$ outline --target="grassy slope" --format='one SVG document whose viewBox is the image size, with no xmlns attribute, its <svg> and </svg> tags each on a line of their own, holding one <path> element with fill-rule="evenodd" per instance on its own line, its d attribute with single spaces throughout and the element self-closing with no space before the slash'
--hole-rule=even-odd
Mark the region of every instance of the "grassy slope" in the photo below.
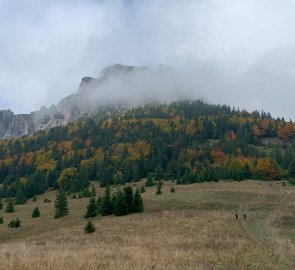
<svg viewBox="0 0 295 270">
<path fill-rule="evenodd" d="M 5 224 L 0 225 L 0 269 L 10 270 L 31 269 L 156 269 L 295 269 L 295 187 L 269 186 L 264 182 L 246 181 L 239 183 L 209 183 L 181 186 L 176 186 L 176 194 L 169 193 L 172 182 L 164 182 L 163 195 L 155 196 L 155 188 L 149 188 L 143 196 L 146 210 L 144 214 L 131 215 L 124 217 L 98 217 L 94 219 L 97 230 L 93 235 L 85 235 L 82 230 L 86 222 L 83 218 L 88 199 L 70 200 L 70 216 L 60 220 L 53 220 L 54 191 L 38 197 L 38 202 L 30 202 L 23 206 L 16 206 L 16 213 L 8 214 L 0 209 L 0 215 L 4 216 L 5 223 L 17 216 L 22 220 L 22 227 L 18 229 L 8 229 Z M 32 220 L 31 215 L 34 205 L 38 205 L 41 211 L 41 218 Z M 249 217 L 246 222 L 241 219 L 235 221 L 234 214 L 237 210 L 241 216 L 245 211 Z M 53 199 L 51 204 L 42 203 L 45 197 Z M 103 191 L 97 188 L 98 193 Z"/>
</svg>

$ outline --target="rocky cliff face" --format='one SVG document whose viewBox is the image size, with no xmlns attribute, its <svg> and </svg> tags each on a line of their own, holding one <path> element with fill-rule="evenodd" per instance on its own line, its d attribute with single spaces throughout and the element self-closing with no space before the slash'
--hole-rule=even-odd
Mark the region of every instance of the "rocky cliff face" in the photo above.
<svg viewBox="0 0 295 270">
<path fill-rule="evenodd" d="M 77 94 L 71 95 L 63 99 L 56 105 L 54 105 L 49 108 L 43 107 L 38 111 L 27 114 L 16 115 L 9 110 L 0 111 L 0 139 L 8 139 L 28 135 L 38 131 L 64 125 L 77 120 L 82 117 L 100 113 L 107 113 L 113 109 L 117 110 L 121 110 L 132 105 L 128 100 L 127 96 L 125 100 L 122 97 L 116 98 L 108 94 L 110 88 L 115 89 L 121 86 L 122 79 L 128 83 L 128 76 L 137 73 L 148 71 L 147 67 L 140 67 L 126 66 L 119 64 L 118 64 L 104 68 L 98 78 L 84 77 L 80 84 Z M 119 76 L 120 80 L 116 81 Z"/>
<path fill-rule="evenodd" d="M 6 139 L 17 136 L 21 136 L 25 135 L 30 134 L 35 131 L 34 126 L 34 121 L 32 115 L 23 115 L 25 114 L 19 115 L 14 115 L 14 113 L 9 110 L 3 110 L 5 111 L 0 111 L 0 138 L 2 139 Z"/>
</svg>

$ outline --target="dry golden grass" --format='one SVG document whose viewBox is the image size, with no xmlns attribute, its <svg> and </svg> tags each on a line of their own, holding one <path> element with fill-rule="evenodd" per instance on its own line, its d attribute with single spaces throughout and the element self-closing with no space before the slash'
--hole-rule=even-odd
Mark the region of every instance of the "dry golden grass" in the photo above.
<svg viewBox="0 0 295 270">
<path fill-rule="evenodd" d="M 89 236 L 82 231 L 86 221 L 83 217 L 88 199 L 70 200 L 70 216 L 59 220 L 53 220 L 54 191 L 38 197 L 37 202 L 30 202 L 23 206 L 17 206 L 15 213 L 9 214 L 0 212 L 6 223 L 17 216 L 22 220 L 22 227 L 18 229 L 8 229 L 6 224 L 0 225 L 0 269 L 10 270 L 63 269 L 61 270 L 77 269 L 201 269 L 295 269 L 295 187 L 268 186 L 264 183 L 255 181 L 247 181 L 239 183 L 208 183 L 183 186 L 176 186 L 176 194 L 169 193 L 172 182 L 164 182 L 163 195 L 155 196 L 155 188 L 149 188 L 144 195 L 145 213 L 122 217 L 98 217 L 93 220 L 97 231 Z M 32 220 L 31 215 L 34 206 L 40 206 L 41 218 Z M 241 216 L 245 212 L 249 215 L 246 223 L 241 219 L 235 221 L 234 214 L 237 210 Z M 51 204 L 42 203 L 45 197 L 53 199 Z M 97 188 L 98 193 L 103 191 Z"/>
</svg>

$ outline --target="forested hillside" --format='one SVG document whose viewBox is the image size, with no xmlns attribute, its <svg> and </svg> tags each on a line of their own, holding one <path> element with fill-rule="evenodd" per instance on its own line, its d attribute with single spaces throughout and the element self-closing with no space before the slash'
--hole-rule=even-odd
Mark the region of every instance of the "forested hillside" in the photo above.
<svg viewBox="0 0 295 270">
<path fill-rule="evenodd" d="M 137 181 L 148 176 L 156 179 L 176 179 L 178 184 L 184 184 L 207 181 L 218 181 L 222 179 L 242 180 L 251 178 L 265 180 L 289 178 L 295 176 L 295 124 L 281 119 L 273 119 L 270 114 L 257 112 L 250 113 L 225 106 L 207 104 L 200 101 L 189 102 L 183 101 L 166 105 L 152 104 L 102 118 L 88 118 L 75 123 L 41 132 L 31 136 L 0 142 L 0 193 L 2 197 L 15 197 L 20 204 L 30 197 L 42 193 L 48 188 L 60 188 L 73 193 L 80 192 L 89 187 L 89 182 L 93 180 L 99 181 L 101 186 Z"/>
</svg>

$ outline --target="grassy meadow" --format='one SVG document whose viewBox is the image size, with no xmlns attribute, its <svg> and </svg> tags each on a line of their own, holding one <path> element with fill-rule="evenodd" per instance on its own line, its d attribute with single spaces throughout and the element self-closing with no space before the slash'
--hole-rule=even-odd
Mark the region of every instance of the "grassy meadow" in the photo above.
<svg viewBox="0 0 295 270">
<path fill-rule="evenodd" d="M 4 224 L 0 225 L 0 270 L 47 270 L 52 269 L 57 270 L 138 269 L 225 269 L 229 270 L 244 269 L 295 269 L 295 187 L 278 185 L 270 186 L 267 182 L 250 181 L 209 183 L 175 186 L 176 193 L 169 193 L 173 182 L 164 182 L 163 195 L 156 195 L 156 187 L 147 188 L 146 193 L 142 194 L 146 211 L 142 214 L 134 214 L 122 217 L 109 216 L 92 218 L 97 230 L 92 234 L 85 234 L 83 230 L 86 223 L 84 216 L 89 199 L 69 199 L 70 215 L 61 219 L 53 220 L 55 192 L 51 191 L 37 197 L 36 203 L 31 200 L 25 205 L 15 206 L 16 212 L 9 214 L 0 209 L 0 214 L 4 219 Z M 21 218 L 22 224 L 18 229 L 9 229 L 6 224 L 15 217 Z M 32 219 L 31 214 L 36 205 L 42 213 L 40 218 Z M 242 214 L 247 213 L 247 220 L 243 221 Z M 104 193 L 97 185 L 97 194 Z M 52 203 L 44 203 L 45 198 L 51 199 Z M 235 220 L 235 212 L 239 212 L 239 219 Z"/>
</svg>

